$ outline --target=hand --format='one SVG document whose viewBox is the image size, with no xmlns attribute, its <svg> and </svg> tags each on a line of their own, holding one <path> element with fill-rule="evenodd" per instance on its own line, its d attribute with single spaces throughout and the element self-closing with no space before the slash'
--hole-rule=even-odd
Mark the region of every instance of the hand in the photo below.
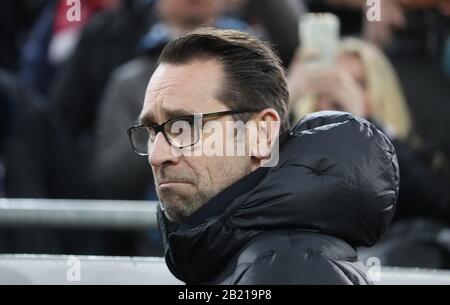
<svg viewBox="0 0 450 305">
<path fill-rule="evenodd" d="M 438 7 L 440 11 L 443 15 L 450 16 L 450 0 L 441 0 L 441 1 L 438 5 Z"/>
<path fill-rule="evenodd" d="M 391 42 L 395 30 L 403 28 L 406 26 L 406 19 L 404 13 L 404 7 L 403 2 L 407 1 L 409 0 L 390 0 L 386 1 L 382 1 L 380 5 L 381 5 L 381 21 L 370 21 L 366 18 L 364 18 L 364 25 L 363 30 L 365 39 L 381 48 L 385 47 L 387 45 Z"/>
<path fill-rule="evenodd" d="M 405 27 L 406 25 L 405 11 L 417 9 L 436 8 L 443 14 L 450 17 L 450 0 L 386 0 L 381 2 L 381 21 L 369 21 L 365 17 L 364 26 L 364 35 L 365 39 L 373 43 L 379 47 L 382 48 L 389 44 L 392 39 L 394 31 Z"/>
<path fill-rule="evenodd" d="M 306 52 L 302 49 L 298 49 L 292 61 L 288 70 L 288 74 L 287 78 L 288 84 L 288 89 L 290 96 L 291 104 L 297 102 L 308 87 L 307 81 L 306 63 L 317 55 L 312 52 Z"/>
<path fill-rule="evenodd" d="M 365 104 L 364 92 L 352 77 L 345 71 L 337 67 L 317 67 L 305 65 L 299 55 L 294 61 L 289 71 L 288 80 L 288 85 L 291 98 L 291 104 L 295 103 L 304 96 L 313 95 L 320 111 L 321 105 L 330 110 L 340 110 L 350 112 L 359 117 L 367 117 L 367 108 Z"/>
<path fill-rule="evenodd" d="M 441 3 L 450 2 L 447 0 L 397 0 L 402 6 L 408 9 L 418 9 L 438 7 Z"/>
</svg>

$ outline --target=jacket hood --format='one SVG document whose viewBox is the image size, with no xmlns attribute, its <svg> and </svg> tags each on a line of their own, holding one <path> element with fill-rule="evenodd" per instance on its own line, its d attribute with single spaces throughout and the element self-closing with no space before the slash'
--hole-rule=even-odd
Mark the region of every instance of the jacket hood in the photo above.
<svg viewBox="0 0 450 305">
<path fill-rule="evenodd" d="M 384 233 L 394 214 L 399 182 L 399 171 L 395 151 L 387 137 L 368 121 L 357 118 L 348 113 L 327 111 L 312 114 L 303 118 L 281 142 L 279 163 L 273 168 L 261 168 L 243 178 L 218 195 L 192 215 L 182 224 L 171 223 L 159 209 L 158 215 L 169 269 L 181 280 L 190 283 L 199 283 L 210 279 L 252 238 L 266 230 L 289 229 L 316 232 L 336 237 L 355 247 L 373 245 Z"/>
</svg>

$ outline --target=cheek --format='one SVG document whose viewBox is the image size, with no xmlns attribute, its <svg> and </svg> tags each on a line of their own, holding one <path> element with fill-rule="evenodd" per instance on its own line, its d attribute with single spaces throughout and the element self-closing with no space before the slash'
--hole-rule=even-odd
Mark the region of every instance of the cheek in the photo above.
<svg viewBox="0 0 450 305">
<path fill-rule="evenodd" d="M 213 174 L 213 179 L 215 179 L 214 183 L 228 184 L 232 183 L 236 181 L 247 174 L 251 171 L 252 163 L 250 157 L 239 157 L 222 157 L 221 160 L 218 160 L 218 163 L 214 170 L 215 176 Z"/>
<path fill-rule="evenodd" d="M 217 157 L 192 157 L 188 161 L 196 176 L 197 180 L 197 189 L 201 192 L 211 192 L 215 193 L 222 190 L 250 172 L 251 172 L 251 163 L 249 157 L 227 157 L 219 156 Z"/>
<path fill-rule="evenodd" d="M 189 171 L 189 175 L 198 187 L 201 188 L 205 183 L 205 177 L 207 178 L 209 177 L 208 172 L 207 170 L 209 166 L 207 158 L 201 157 L 183 157 L 183 161 L 185 164 L 186 171 Z"/>
<path fill-rule="evenodd" d="M 224 157 L 191 157 L 186 160 L 193 172 L 196 177 L 199 189 L 204 189 L 209 188 L 213 185 L 219 184 L 225 178 L 226 172 L 226 168 L 232 165 L 224 160 Z"/>
</svg>

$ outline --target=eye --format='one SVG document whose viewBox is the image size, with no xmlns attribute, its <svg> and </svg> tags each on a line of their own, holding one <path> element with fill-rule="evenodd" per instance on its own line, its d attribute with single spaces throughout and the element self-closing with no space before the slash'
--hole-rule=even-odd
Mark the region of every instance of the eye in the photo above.
<svg viewBox="0 0 450 305">
<path fill-rule="evenodd" d="M 133 129 L 131 133 L 131 137 L 132 143 L 135 149 L 138 153 L 138 154 L 145 155 L 149 153 L 151 149 L 151 147 L 154 141 L 156 134 L 153 128 L 149 127 L 145 127 L 141 126 L 143 127 L 138 127 Z"/>
<path fill-rule="evenodd" d="M 179 148 L 189 147 L 195 143 L 197 138 L 198 138 L 197 134 L 198 132 L 195 127 L 195 122 L 193 118 L 189 118 L 185 119 L 181 119 L 172 121 L 168 124 L 165 125 L 165 130 L 166 134 L 173 145 Z"/>
</svg>

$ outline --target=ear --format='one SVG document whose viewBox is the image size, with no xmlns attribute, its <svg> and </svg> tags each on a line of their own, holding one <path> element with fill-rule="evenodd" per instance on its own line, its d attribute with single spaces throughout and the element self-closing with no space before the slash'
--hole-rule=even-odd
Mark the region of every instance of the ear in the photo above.
<svg viewBox="0 0 450 305">
<path fill-rule="evenodd" d="M 249 131 L 249 136 L 250 138 L 248 142 L 250 146 L 249 149 L 250 155 L 259 166 L 261 161 L 266 159 L 270 159 L 273 147 L 277 142 L 277 137 L 279 136 L 280 128 L 280 117 L 277 112 L 273 109 L 268 108 L 256 114 L 256 116 L 251 120 L 255 123 L 253 128 Z"/>
</svg>

